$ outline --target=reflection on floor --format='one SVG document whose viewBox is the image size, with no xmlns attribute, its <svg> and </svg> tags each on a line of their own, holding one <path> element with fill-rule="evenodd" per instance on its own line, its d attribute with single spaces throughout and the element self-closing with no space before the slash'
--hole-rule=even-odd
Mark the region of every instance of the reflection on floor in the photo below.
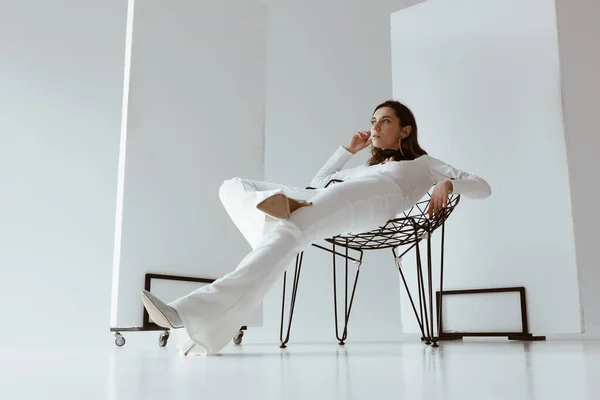
<svg viewBox="0 0 600 400">
<path fill-rule="evenodd" d="M 413 342 L 389 343 L 348 343 L 344 348 L 334 344 L 291 344 L 287 350 L 281 350 L 275 345 L 256 345 L 228 346 L 221 356 L 186 358 L 174 353 L 172 348 L 126 346 L 122 348 L 111 347 L 81 350 L 56 349 L 29 351 L 21 348 L 2 351 L 0 365 L 0 399 L 107 399 L 111 400 L 196 399 L 302 399 L 410 399 L 481 400 L 560 399 L 571 400 L 600 399 L 600 342 L 566 342 L 554 341 L 530 343 L 484 340 L 460 342 L 447 342 L 435 349 Z"/>
</svg>

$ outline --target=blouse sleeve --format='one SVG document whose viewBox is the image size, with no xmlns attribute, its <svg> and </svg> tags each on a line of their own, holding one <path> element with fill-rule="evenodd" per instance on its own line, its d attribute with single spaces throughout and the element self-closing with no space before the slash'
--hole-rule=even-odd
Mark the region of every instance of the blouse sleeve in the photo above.
<svg viewBox="0 0 600 400">
<path fill-rule="evenodd" d="M 453 193 L 463 195 L 468 198 L 477 199 L 483 199 L 489 197 L 491 194 L 491 188 L 487 181 L 480 177 L 457 169 L 441 161 L 431 157 L 429 157 L 430 175 L 433 183 L 446 179 L 452 180 L 453 188 Z"/>
<path fill-rule="evenodd" d="M 339 146 L 337 150 L 334 153 L 311 180 L 311 186 L 317 188 L 323 188 L 331 180 L 336 179 L 343 180 L 349 177 L 357 175 L 359 168 L 341 170 L 354 155 L 354 154 L 345 149 L 343 146 Z"/>
</svg>

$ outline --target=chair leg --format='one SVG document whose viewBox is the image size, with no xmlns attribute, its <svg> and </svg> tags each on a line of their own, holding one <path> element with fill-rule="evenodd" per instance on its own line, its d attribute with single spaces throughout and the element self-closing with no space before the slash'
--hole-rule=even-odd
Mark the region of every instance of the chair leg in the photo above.
<svg viewBox="0 0 600 400">
<path fill-rule="evenodd" d="M 396 250 L 392 249 L 401 277 L 412 307 L 422 335 L 422 339 L 427 346 L 433 343 L 433 315 L 432 304 L 430 300 L 430 306 L 428 311 L 426 289 L 424 278 L 423 269 L 420 251 L 419 240 L 415 240 L 415 244 L 404 252 L 402 255 L 406 254 L 410 250 L 415 246 L 417 281 L 417 289 L 419 304 L 419 311 L 417 308 L 404 274 L 400 264 L 399 266 Z M 432 283 L 430 278 L 429 280 L 429 291 L 431 297 L 432 291 Z M 415 236 L 418 234 L 415 230 Z"/>
<path fill-rule="evenodd" d="M 427 239 L 427 262 L 429 311 L 429 319 L 426 324 L 431 330 L 428 329 L 428 336 L 433 348 L 434 347 L 439 347 L 438 341 L 439 343 L 441 332 L 442 318 L 443 296 L 444 264 L 444 250 L 445 228 L 445 223 L 442 223 L 441 253 L 440 268 L 440 289 L 439 296 L 436 296 L 436 302 L 434 307 L 433 294 L 433 285 L 434 287 L 433 276 L 432 243 L 431 233 L 428 234 Z M 424 301 L 426 318 L 427 320 L 427 301 L 426 297 Z M 436 313 L 436 321 L 434 325 L 434 313 Z M 423 289 L 423 297 L 425 297 L 425 293 Z M 428 341 L 426 344 L 430 344 Z"/>
<path fill-rule="evenodd" d="M 348 276 L 349 264 L 348 243 L 346 243 L 345 262 L 345 290 L 344 301 L 345 305 L 344 320 L 344 326 L 341 336 L 339 330 L 338 306 L 337 303 L 337 287 L 336 264 L 336 257 L 335 244 L 333 244 L 333 263 L 334 309 L 335 321 L 336 337 L 340 345 L 344 345 L 347 338 L 348 331 L 347 331 L 350 314 L 351 311 L 359 276 L 363 253 L 361 252 L 351 292 L 350 299 L 348 299 Z"/>
<path fill-rule="evenodd" d="M 296 260 L 296 264 L 293 283 L 290 306 L 289 311 L 289 317 L 287 329 L 285 339 L 283 335 L 284 329 L 286 293 L 287 272 L 284 272 L 283 284 L 282 307 L 281 315 L 280 334 L 280 348 L 286 348 L 289 341 L 294 310 L 300 274 L 302 265 L 303 257 L 303 251 L 297 255 Z"/>
<path fill-rule="evenodd" d="M 430 323 L 431 309 L 428 309 L 427 302 L 426 290 L 425 286 L 422 262 L 421 258 L 419 242 L 416 246 L 417 275 L 419 291 L 419 297 L 421 310 L 421 314 L 426 333 L 424 336 L 426 345 L 430 345 L 432 342 L 432 330 L 433 328 Z"/>
<path fill-rule="evenodd" d="M 436 348 L 437 346 L 437 341 L 441 339 L 442 333 L 442 324 L 443 302 L 443 293 L 444 271 L 444 262 L 445 240 L 445 220 L 442 224 L 441 244 L 440 265 L 440 288 L 439 295 L 437 301 L 437 333 Z"/>
<path fill-rule="evenodd" d="M 433 290 L 433 273 L 431 243 L 431 232 L 427 238 L 427 268 L 428 278 L 429 315 L 430 319 L 429 321 L 429 325 L 431 328 L 430 340 L 432 341 L 432 347 L 438 347 L 437 339 L 434 332 L 434 315 Z"/>
<path fill-rule="evenodd" d="M 399 272 L 408 296 L 412 307 L 423 338 L 425 337 L 425 334 L 423 322 L 423 311 L 421 298 L 420 293 L 420 283 L 419 286 L 420 314 L 417 310 L 410 290 L 403 271 L 402 266 L 398 260 L 398 257 L 396 253 L 395 249 L 392 249 L 394 256 L 395 261 Z"/>
</svg>

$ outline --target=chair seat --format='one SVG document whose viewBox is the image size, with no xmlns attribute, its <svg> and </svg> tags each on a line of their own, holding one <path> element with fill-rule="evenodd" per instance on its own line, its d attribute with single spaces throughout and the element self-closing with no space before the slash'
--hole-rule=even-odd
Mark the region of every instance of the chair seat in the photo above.
<svg viewBox="0 0 600 400">
<path fill-rule="evenodd" d="M 460 200 L 460 195 L 452 195 L 449 199 L 447 207 L 441 212 L 430 219 L 427 214 L 427 210 L 429 206 L 430 197 L 429 193 L 426 198 L 416 204 L 408 210 L 400 214 L 395 218 L 388 220 L 386 224 L 368 232 L 340 234 L 324 240 L 338 246 L 346 247 L 357 250 L 372 250 L 390 248 L 395 248 L 400 246 L 412 244 L 421 240 L 425 234 L 431 233 L 436 229 L 441 226 L 453 211 Z"/>
</svg>

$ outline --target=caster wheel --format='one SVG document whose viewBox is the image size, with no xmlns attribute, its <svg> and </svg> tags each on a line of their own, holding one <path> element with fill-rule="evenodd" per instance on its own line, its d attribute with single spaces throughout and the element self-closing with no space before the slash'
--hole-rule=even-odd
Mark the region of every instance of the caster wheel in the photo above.
<svg viewBox="0 0 600 400">
<path fill-rule="evenodd" d="M 242 330 L 241 329 L 233 339 L 234 344 L 237 345 L 241 345 L 243 336 L 244 334 Z"/>
<path fill-rule="evenodd" d="M 164 331 L 166 332 L 161 333 L 159 337 L 158 343 L 160 347 L 166 347 L 170 335 L 168 331 Z"/>
<path fill-rule="evenodd" d="M 115 336 L 115 343 L 117 347 L 121 347 L 125 345 L 126 341 L 124 337 L 119 333 L 116 333 Z"/>
<path fill-rule="evenodd" d="M 439 346 L 438 342 L 433 342 L 431 346 L 434 348 L 440 347 Z"/>
</svg>

